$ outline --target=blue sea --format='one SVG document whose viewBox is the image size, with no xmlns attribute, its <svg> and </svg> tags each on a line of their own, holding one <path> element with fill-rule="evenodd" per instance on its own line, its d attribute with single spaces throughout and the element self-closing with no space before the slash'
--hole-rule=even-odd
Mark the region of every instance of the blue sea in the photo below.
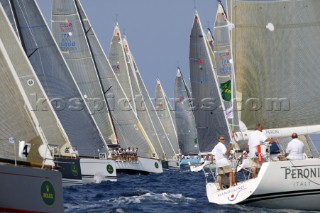
<svg viewBox="0 0 320 213">
<path fill-rule="evenodd" d="M 221 206 L 209 203 L 206 196 L 205 185 L 205 178 L 203 172 L 193 173 L 187 168 L 175 169 L 165 170 L 163 174 L 134 175 L 118 174 L 118 182 L 103 182 L 99 184 L 90 184 L 79 186 L 75 186 L 64 188 L 64 200 L 65 212 L 82 212 L 131 213 L 142 212 L 151 213 L 196 213 L 219 212 L 247 212 L 298 213 L 304 211 L 290 210 L 276 210 L 264 208 L 259 208 L 240 205 L 227 205 Z"/>
</svg>

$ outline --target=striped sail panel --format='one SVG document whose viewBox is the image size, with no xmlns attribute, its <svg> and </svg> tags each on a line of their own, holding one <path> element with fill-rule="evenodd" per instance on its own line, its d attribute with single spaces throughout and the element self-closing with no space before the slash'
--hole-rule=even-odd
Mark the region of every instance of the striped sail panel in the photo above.
<svg viewBox="0 0 320 213">
<path fill-rule="evenodd" d="M 53 104 L 54 109 L 72 145 L 76 146 L 80 155 L 91 156 L 96 156 L 96 150 L 102 148 L 103 143 L 95 126 L 83 102 L 77 87 L 63 58 L 36 4 L 33 0 L 17 0 L 12 1 L 17 20 L 16 20 L 21 37 L 20 38 L 23 45 L 35 72 L 43 87 L 48 97 Z"/>
<path fill-rule="evenodd" d="M 221 2 L 219 2 L 214 25 L 214 35 L 215 37 L 213 49 L 215 61 L 215 70 L 217 78 L 218 83 L 222 97 L 226 115 L 228 119 L 229 125 L 232 131 L 240 131 L 239 123 L 239 119 L 236 98 L 236 89 L 234 68 L 233 63 L 232 50 L 230 42 L 230 31 L 232 28 L 232 24 L 228 21 L 228 17 L 224 8 Z M 240 143 L 242 148 L 244 148 L 242 143 Z"/>
<path fill-rule="evenodd" d="M 80 19 L 77 7 L 73 0 L 53 0 L 52 21 L 52 28 L 53 34 L 74 78 L 87 105 L 94 121 L 102 137 L 107 144 L 112 144 L 116 143 L 114 135 L 114 131 L 104 95 L 100 83 L 92 56 L 90 52 L 90 48 L 88 45 L 83 28 L 83 24 Z"/>
<path fill-rule="evenodd" d="M 194 114 L 197 128 L 199 148 L 200 152 L 211 152 L 217 142 L 218 135 L 224 135 L 227 141 L 230 141 L 230 137 L 227 122 L 221 101 L 220 89 L 218 87 L 210 54 L 206 36 L 203 31 L 198 14 L 196 13 L 190 37 L 190 51 L 189 55 L 190 61 L 190 77 L 194 107 L 195 107 Z"/>
<path fill-rule="evenodd" d="M 124 91 L 115 75 L 105 54 L 97 38 L 81 5 L 77 1 L 77 5 L 83 21 L 84 31 L 86 31 L 88 40 L 96 66 L 100 79 L 103 88 L 107 98 L 116 131 L 118 135 L 119 142 L 122 147 L 138 147 L 139 149 L 138 155 L 142 157 L 153 157 L 155 151 L 153 146 L 142 126 L 132 109 L 131 104 L 128 103 L 128 99 L 124 92 Z"/>
<path fill-rule="evenodd" d="M 136 69 L 136 74 L 139 86 L 141 90 L 142 95 L 145 105 L 147 111 L 148 111 L 156 132 L 157 134 L 166 157 L 171 160 L 175 155 L 175 153 L 172 145 L 159 118 L 150 97 L 148 92 L 141 75 L 136 65 L 135 64 Z M 134 59 L 133 58 L 134 65 L 135 63 Z"/>
<path fill-rule="evenodd" d="M 27 96 L 29 102 L 32 108 L 33 114 L 36 116 L 39 127 L 44 135 L 45 135 L 46 143 L 53 145 L 57 145 L 61 148 L 65 145 L 71 146 L 56 116 L 51 107 L 40 83 L 25 53 L 21 46 L 20 42 L 17 38 L 14 31 L 12 33 L 11 26 L 3 25 L 0 32 L 4 45 L 9 55 L 13 56 L 11 59 L 16 74 L 19 78 L 19 82 Z"/>
<path fill-rule="evenodd" d="M 242 99 L 241 120 L 247 125 L 248 129 L 253 129 L 258 122 L 263 123 L 265 128 L 276 128 L 320 124 L 320 111 L 316 110 L 320 104 L 319 96 L 317 92 L 320 88 L 318 80 L 320 67 L 317 58 L 320 48 L 320 39 L 319 35 L 320 29 L 320 1 L 313 0 L 266 1 L 233 1 L 228 4 L 231 15 L 231 21 L 236 25 L 232 33 L 237 89 Z"/>
<path fill-rule="evenodd" d="M 121 34 L 118 23 L 116 23 L 113 34 L 110 47 L 109 52 L 108 58 L 113 70 L 121 85 L 129 101 L 130 101 L 134 111 L 135 111 L 135 102 L 133 101 L 134 96 L 132 91 L 132 87 L 130 77 L 127 62 L 128 64 L 124 51 L 123 43 L 122 41 Z"/>
<path fill-rule="evenodd" d="M 171 115 L 170 110 L 172 110 L 166 99 L 166 96 L 160 82 L 160 80 L 157 80 L 157 83 L 155 91 L 155 109 L 162 124 L 168 137 L 173 148 L 175 153 L 177 154 L 179 153 L 179 149 L 178 140 L 176 132 L 175 125 L 173 122 Z"/>
<path fill-rule="evenodd" d="M 197 130 L 195 124 L 195 119 L 193 113 L 193 106 L 191 98 L 190 93 L 181 73 L 179 68 L 175 80 L 174 90 L 175 110 L 176 126 L 179 146 L 181 151 L 181 154 L 186 155 L 193 155 L 199 153 L 198 141 L 197 136 Z"/>
<path fill-rule="evenodd" d="M 128 65 L 128 69 L 130 77 L 132 89 L 134 97 L 136 113 L 138 118 L 152 143 L 156 151 L 156 152 L 161 159 L 165 159 L 165 154 L 160 142 L 159 139 L 158 135 L 156 131 L 153 123 L 150 116 L 148 108 L 142 95 L 142 91 L 138 83 L 138 78 L 137 80 L 136 72 L 137 68 L 132 56 L 132 54 L 129 48 L 129 45 L 126 38 L 124 36 L 123 41 L 124 51 Z"/>
</svg>

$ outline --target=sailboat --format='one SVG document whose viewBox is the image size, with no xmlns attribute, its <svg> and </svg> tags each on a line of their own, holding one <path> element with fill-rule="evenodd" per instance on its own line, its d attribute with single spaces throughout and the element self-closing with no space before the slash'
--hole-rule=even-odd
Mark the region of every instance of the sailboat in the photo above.
<svg viewBox="0 0 320 213">
<path fill-rule="evenodd" d="M 63 212 L 63 199 L 62 176 L 59 170 L 52 169 L 55 165 L 46 145 L 46 139 L 43 133 L 36 116 L 29 101 L 28 93 L 24 88 L 18 76 L 19 70 L 30 70 L 31 68 L 27 58 L 13 29 L 10 25 L 10 21 L 6 16 L 3 8 L 0 4 L 0 24 L 1 28 L 0 37 L 0 74 L 3 81 L 0 85 L 1 95 L 0 115 L 1 119 L 0 125 L 2 141 L 0 151 L 0 177 L 1 181 L 0 200 L 0 212 Z M 40 158 L 42 168 L 32 166 L 37 163 Z M 36 81 L 30 87 L 38 85 Z M 51 159 L 44 159 L 45 156 Z"/>
<path fill-rule="evenodd" d="M 193 164 L 200 164 L 200 157 L 198 157 L 199 151 L 197 135 L 197 130 L 195 124 L 195 119 L 193 113 L 193 105 L 190 92 L 185 82 L 181 72 L 180 68 L 178 68 L 175 81 L 174 92 L 175 108 L 176 126 L 179 145 L 182 155 L 187 156 L 195 156 L 198 158 L 186 159 L 181 160 L 180 165 L 189 162 Z"/>
<path fill-rule="evenodd" d="M 160 120 L 163 126 L 171 144 L 175 155 L 170 159 L 168 161 L 169 167 L 170 165 L 173 167 L 177 167 L 177 162 L 179 161 L 178 156 L 180 152 L 179 147 L 176 128 L 173 117 L 172 116 L 172 108 L 164 91 L 160 81 L 161 80 L 157 79 L 157 84 L 155 90 L 155 109 Z"/>
<path fill-rule="evenodd" d="M 299 134 L 309 134 L 319 132 L 319 111 L 315 109 L 319 104 L 318 94 L 310 92 L 305 85 L 313 85 L 317 89 L 319 65 L 315 59 L 320 46 L 320 41 L 316 35 L 319 30 L 318 17 L 316 8 L 320 8 L 320 1 L 233 1 L 228 1 L 228 8 L 231 20 L 235 27 L 231 32 L 237 88 L 236 89 L 240 95 L 242 108 L 240 119 L 247 125 L 248 131 L 235 133 L 235 140 L 246 140 L 256 123 L 263 123 L 267 137 L 286 137 L 295 132 Z M 301 160 L 279 161 L 266 155 L 267 161 L 262 163 L 260 171 L 256 178 L 239 181 L 237 185 L 224 190 L 217 190 L 217 183 L 209 179 L 214 172 L 210 171 L 206 173 L 208 178 L 206 186 L 207 196 L 210 202 L 218 204 L 244 204 L 261 207 L 310 210 L 320 210 L 318 202 L 320 195 L 319 179 L 320 175 L 320 158 L 314 158 Z M 253 110 L 252 107 L 258 107 Z"/>
<path fill-rule="evenodd" d="M 153 145 L 156 151 L 156 152 L 160 159 L 164 159 L 165 157 L 165 153 L 161 143 L 160 140 L 159 136 L 151 118 L 150 113 L 150 106 L 147 106 L 143 94 L 142 96 L 142 92 L 137 76 L 137 67 L 132 54 L 130 50 L 128 42 L 125 36 L 122 41 L 123 41 L 123 46 L 127 64 L 128 68 L 128 71 L 132 89 L 135 104 L 135 112 L 137 116 L 145 130 Z"/>
<path fill-rule="evenodd" d="M 99 149 L 103 150 L 104 144 L 86 106 L 82 101 L 83 100 L 78 88 L 55 42 L 35 1 L 11 1 L 11 5 L 17 27 L 20 40 L 38 78 L 48 98 L 44 100 L 35 100 L 39 108 L 43 107 L 41 104 L 47 101 L 51 104 L 61 124 L 60 128 L 64 130 L 72 146 L 58 146 L 58 152 L 54 153 L 62 158 L 58 158 L 61 166 L 69 165 L 64 169 L 70 171 L 70 176 L 81 174 L 83 183 L 94 182 L 98 182 L 109 179 L 115 180 L 116 176 L 115 172 L 107 172 L 107 167 L 115 167 L 114 162 L 110 160 L 94 158 L 98 156 Z M 65 159 L 66 154 L 74 153 L 73 148 L 76 146 L 78 154 L 83 157 L 76 160 L 80 161 L 80 169 L 76 163 L 68 162 L 64 163 L 64 161 L 71 161 Z M 96 164 L 96 167 L 91 166 Z"/>
<path fill-rule="evenodd" d="M 219 135 L 223 135 L 229 143 L 231 139 L 231 134 L 228 121 L 225 115 L 225 109 L 222 100 L 220 88 L 218 86 L 217 78 L 215 73 L 211 47 L 209 45 L 206 35 L 203 30 L 199 16 L 197 12 L 195 12 L 194 20 L 190 38 L 190 51 L 189 55 L 190 63 L 190 78 L 192 95 L 194 107 L 194 114 L 198 136 L 199 152 L 204 155 L 210 153 L 214 147 L 218 143 L 217 139 Z"/>
<path fill-rule="evenodd" d="M 157 159 L 154 155 L 155 151 L 153 146 L 147 136 L 141 124 L 132 110 L 127 110 L 127 106 L 131 109 L 131 104 L 127 105 L 128 100 L 106 57 L 102 48 L 92 28 L 80 2 L 72 0 L 65 1 L 55 0 L 53 7 L 53 32 L 67 61 L 72 73 L 77 76 L 76 80 L 79 84 L 83 93 L 90 94 L 95 87 L 94 93 L 101 101 L 105 103 L 104 107 L 108 108 L 109 120 L 108 124 L 116 135 L 116 141 L 113 141 L 113 137 L 109 136 L 106 148 L 111 147 L 122 147 L 126 148 L 131 147 L 139 147 L 137 162 L 121 161 L 116 161 L 116 171 L 141 172 L 147 172 L 158 173 L 162 172 L 162 168 Z M 65 42 L 77 43 L 76 48 L 66 49 L 64 47 Z M 65 33 L 69 36 L 66 40 L 60 35 Z M 79 58 L 80 53 L 83 57 Z M 66 26 L 71 25 L 71 28 Z M 66 19 L 68 24 L 66 25 Z"/>
</svg>

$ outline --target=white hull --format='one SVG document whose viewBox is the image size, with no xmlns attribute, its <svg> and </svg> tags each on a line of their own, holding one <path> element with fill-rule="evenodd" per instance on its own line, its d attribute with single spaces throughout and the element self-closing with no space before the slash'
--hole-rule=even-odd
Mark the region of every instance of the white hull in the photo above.
<svg viewBox="0 0 320 213">
<path fill-rule="evenodd" d="M 0 212 L 64 212 L 63 200 L 62 177 L 60 172 L 51 170 L 36 168 L 18 166 L 8 165 L 0 165 L 0 178 L 1 182 L 0 199 Z"/>
<path fill-rule="evenodd" d="M 162 173 L 163 171 L 162 164 L 160 160 L 154 159 L 144 158 L 138 157 L 138 161 L 136 162 L 120 161 L 116 161 L 116 168 L 119 172 L 130 173 Z"/>
<path fill-rule="evenodd" d="M 168 160 L 168 167 L 170 168 L 174 168 L 179 169 L 180 167 L 180 165 L 178 160 Z"/>
<path fill-rule="evenodd" d="M 207 183 L 206 187 L 207 195 L 209 202 L 219 204 L 244 204 L 261 207 L 287 209 L 314 210 L 320 210 L 320 159 L 305 159 L 307 160 L 285 161 L 264 162 L 257 178 L 247 180 L 243 182 L 239 182 L 237 186 L 232 187 L 228 189 L 218 191 L 217 189 L 218 183 Z"/>
<path fill-rule="evenodd" d="M 103 181 L 116 181 L 117 179 L 116 172 L 116 168 L 115 161 L 113 160 L 102 159 L 86 158 L 81 158 L 80 161 L 81 171 L 82 175 L 82 179 L 84 184 L 89 183 L 99 183 Z"/>
</svg>

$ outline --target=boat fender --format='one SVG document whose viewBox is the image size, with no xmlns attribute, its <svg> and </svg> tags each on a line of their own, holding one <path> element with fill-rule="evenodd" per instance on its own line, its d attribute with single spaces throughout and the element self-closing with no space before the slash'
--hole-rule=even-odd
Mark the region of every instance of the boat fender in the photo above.
<svg viewBox="0 0 320 213">
<path fill-rule="evenodd" d="M 261 150 L 261 145 L 258 145 L 257 148 L 258 156 L 258 160 L 260 164 L 262 163 L 262 159 Z"/>
</svg>

